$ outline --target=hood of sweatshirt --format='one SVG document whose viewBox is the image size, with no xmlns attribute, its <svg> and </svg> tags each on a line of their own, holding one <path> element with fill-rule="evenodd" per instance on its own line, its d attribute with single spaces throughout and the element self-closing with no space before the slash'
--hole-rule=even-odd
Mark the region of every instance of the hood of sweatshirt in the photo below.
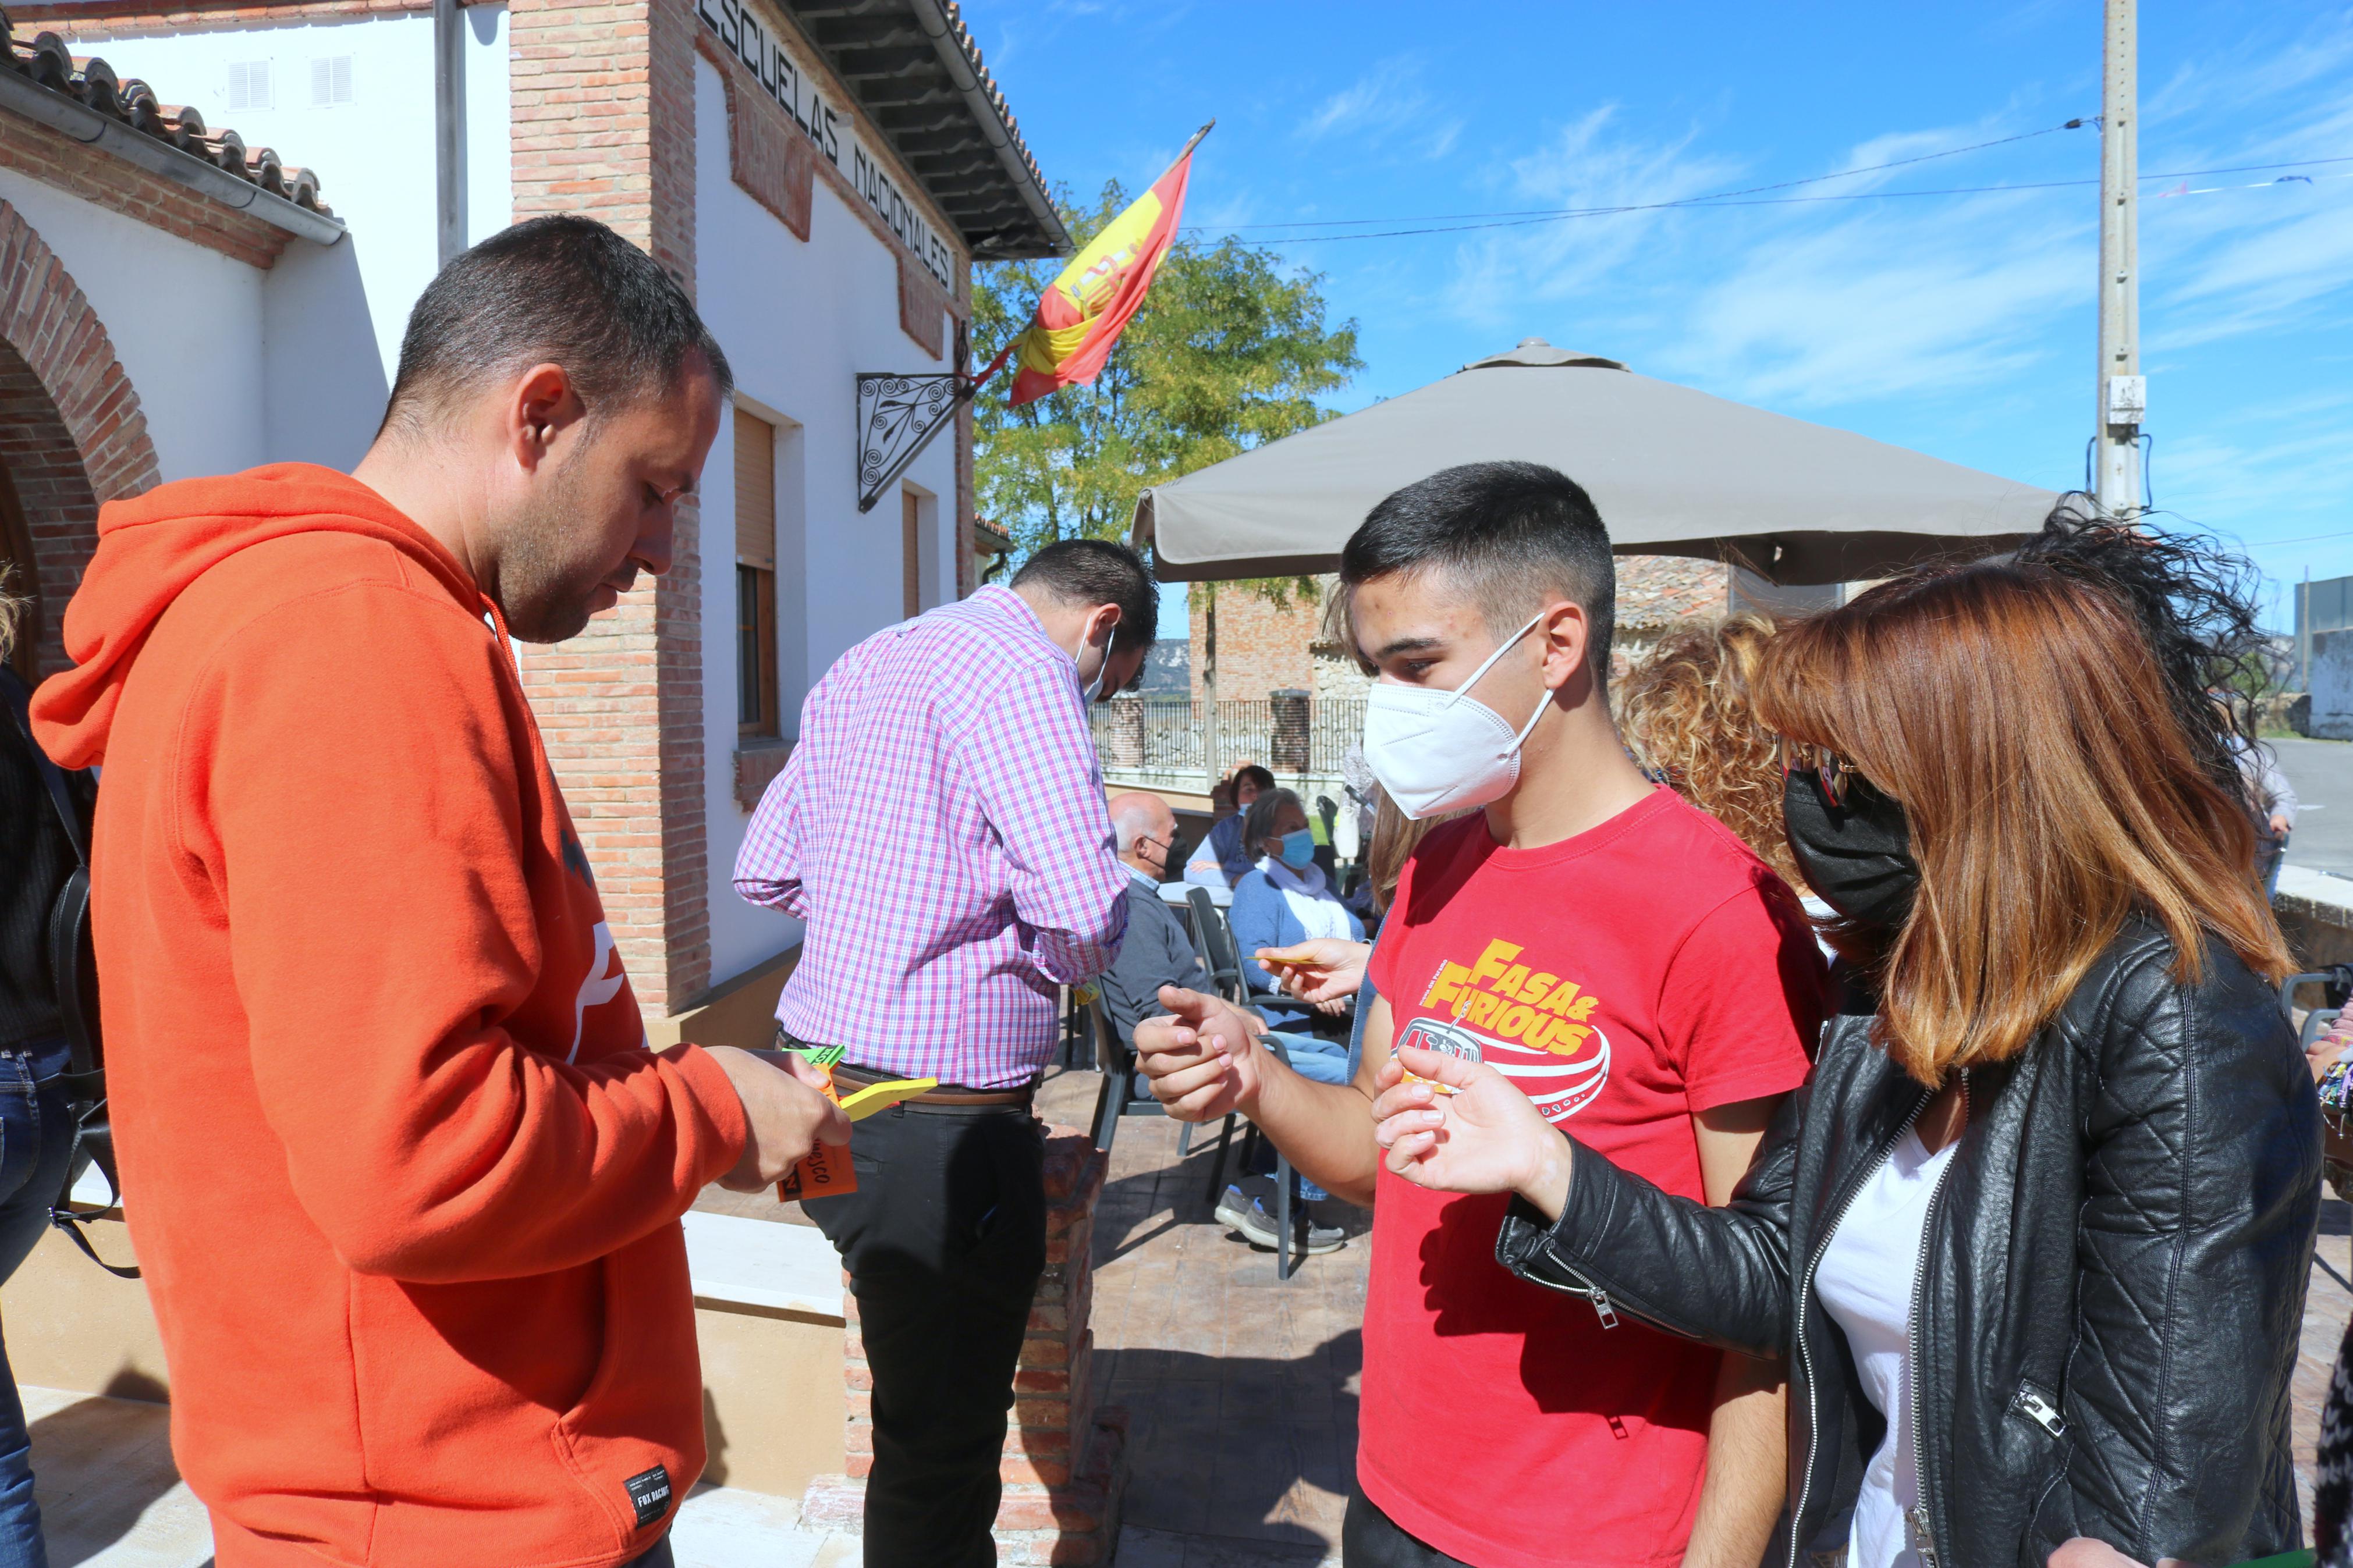
<svg viewBox="0 0 2353 1568">
<path fill-rule="evenodd" d="M 203 575 L 243 550 L 290 534 L 320 531 L 356 533 L 390 542 L 431 573 L 463 605 L 482 602 L 471 577 L 440 543 L 370 488 L 347 475 L 316 465 L 289 462 L 227 476 L 177 481 L 100 508 L 97 548 L 68 607 L 62 626 L 64 647 L 75 667 L 43 682 L 32 703 L 37 738 L 59 765 L 74 769 L 102 763 L 120 694 L 153 628 L 181 595 Z"/>
</svg>

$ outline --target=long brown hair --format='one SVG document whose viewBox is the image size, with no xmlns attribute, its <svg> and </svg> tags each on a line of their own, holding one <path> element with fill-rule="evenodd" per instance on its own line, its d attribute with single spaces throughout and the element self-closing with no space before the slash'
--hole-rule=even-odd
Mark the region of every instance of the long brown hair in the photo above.
<svg viewBox="0 0 2353 1568">
<path fill-rule="evenodd" d="M 1754 716 L 1752 692 L 1776 626 L 1765 616 L 1743 614 L 1709 626 L 1672 632 L 1619 683 L 1621 733 L 1639 763 L 1664 780 L 1676 793 L 1725 824 L 1793 887 L 1801 881 L 1788 847 L 1781 814 L 1782 779 L 1773 734 Z"/>
<path fill-rule="evenodd" d="M 1875 587 L 1843 606 L 1786 626 L 1776 638 L 1754 693 L 1758 719 L 1787 738 L 1829 748 L 1904 807 L 1922 881 L 1909 918 L 1880 955 L 1881 1042 L 1917 1080 L 1935 1087 L 1955 1068 L 2003 1059 L 2023 1051 L 2136 910 L 2156 919 L 2173 941 L 2177 980 L 2200 977 L 2210 936 L 2273 980 L 2290 968 L 2278 926 L 2253 876 L 2253 828 L 2242 805 L 2211 776 L 2135 608 L 2116 595 L 2044 563 L 1977 563 Z"/>
</svg>

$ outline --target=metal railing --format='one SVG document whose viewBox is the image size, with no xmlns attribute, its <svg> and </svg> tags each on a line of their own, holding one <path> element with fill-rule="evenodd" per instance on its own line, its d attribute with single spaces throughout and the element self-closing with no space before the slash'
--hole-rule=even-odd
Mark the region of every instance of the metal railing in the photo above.
<svg viewBox="0 0 2353 1568">
<path fill-rule="evenodd" d="M 1211 703 L 1178 697 L 1121 697 L 1095 706 L 1091 712 L 1092 735 L 1106 773 L 1215 779 L 1244 763 L 1256 763 L 1279 775 L 1339 777 L 1345 751 L 1361 738 L 1366 705 L 1361 699 L 1316 699 L 1303 693 L 1279 693 L 1266 700 L 1223 700 Z"/>
</svg>

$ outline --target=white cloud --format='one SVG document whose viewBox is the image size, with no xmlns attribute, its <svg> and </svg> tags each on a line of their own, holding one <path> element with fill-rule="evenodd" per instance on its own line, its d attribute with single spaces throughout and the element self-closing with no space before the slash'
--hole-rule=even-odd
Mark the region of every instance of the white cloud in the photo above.
<svg viewBox="0 0 2353 1568">
<path fill-rule="evenodd" d="M 1498 227 L 1464 241 L 1456 256 L 1453 296 L 1459 314 L 1485 328 L 1524 323 L 1530 305 L 1577 298 L 1612 281 L 1672 215 L 1652 210 Z M 1613 134 L 1614 106 L 1602 105 L 1560 129 L 1549 142 L 1507 165 L 1513 205 L 1531 210 L 1611 208 L 1680 199 L 1717 188 L 1739 174 L 1739 165 L 1729 159 L 1692 153 L 1697 129 L 1671 142 L 1645 143 Z"/>
<path fill-rule="evenodd" d="M 1698 372 L 1741 398 L 1778 406 L 1819 407 L 1904 395 L 1948 394 L 1995 384 L 2074 344 L 2053 341 L 2052 320 L 2088 299 L 2095 266 L 2087 220 L 2070 224 L 2031 200 L 1997 196 L 1933 212 L 1873 212 L 1761 239 L 1731 276 L 1699 289 L 1685 330 L 1668 350 L 1669 363 Z"/>
<path fill-rule="evenodd" d="M 1352 84 L 1325 99 L 1299 123 L 1298 135 L 1312 142 L 1344 135 L 1363 143 L 1385 145 L 1402 140 L 1430 159 L 1442 158 L 1451 151 L 1465 127 L 1461 118 L 1433 111 L 1433 99 L 1420 84 L 1419 66 L 1409 58 L 1398 57 L 1380 63 Z"/>
</svg>

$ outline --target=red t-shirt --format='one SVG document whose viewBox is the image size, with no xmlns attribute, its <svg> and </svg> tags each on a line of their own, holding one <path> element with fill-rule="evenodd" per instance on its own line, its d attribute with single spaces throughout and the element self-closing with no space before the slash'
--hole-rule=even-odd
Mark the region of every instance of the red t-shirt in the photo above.
<svg viewBox="0 0 2353 1568">
<path fill-rule="evenodd" d="M 1824 968 L 1795 897 L 1728 829 L 1663 788 L 1596 828 L 1542 849 L 1500 848 L 1477 816 L 1433 832 L 1407 866 L 1369 976 L 1394 1013 L 1396 1040 L 1478 1051 L 1578 1141 L 1672 1194 L 1704 1200 L 1692 1114 L 1795 1089 L 1803 1079 L 1824 1004 Z M 1412 1536 L 1480 1568 L 1679 1563 L 1696 1511 L 1719 1353 L 1622 1318 L 1605 1331 L 1592 1304 L 1516 1279 L 1493 1256 L 1508 1198 L 1430 1194 L 1383 1170 L 1378 1177 L 1365 1335 L 1358 1473 L 1366 1495 Z"/>
</svg>

